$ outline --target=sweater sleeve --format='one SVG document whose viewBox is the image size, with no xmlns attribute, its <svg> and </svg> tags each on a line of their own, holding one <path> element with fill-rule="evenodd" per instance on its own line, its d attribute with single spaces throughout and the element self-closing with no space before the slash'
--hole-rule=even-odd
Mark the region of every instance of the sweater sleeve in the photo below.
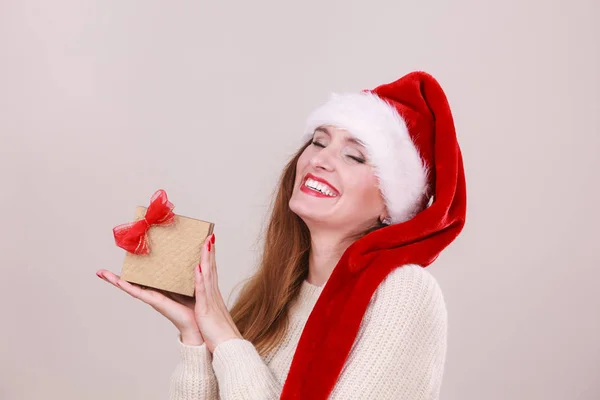
<svg viewBox="0 0 600 400">
<path fill-rule="evenodd" d="M 447 320 L 446 309 L 441 291 L 434 277 L 418 265 L 408 264 L 391 272 L 376 290 L 371 300 L 350 353 L 330 396 L 329 400 L 369 400 L 373 399 L 424 400 L 438 400 L 445 360 Z M 262 359 L 251 342 L 237 338 L 220 343 L 213 352 L 213 367 L 218 383 L 220 400 L 274 400 L 280 398 L 282 385 Z"/>
<path fill-rule="evenodd" d="M 169 400 L 218 400 L 218 386 L 214 372 L 212 368 L 212 356 L 205 343 L 199 346 L 193 345 L 187 345 L 182 342 L 178 333 L 178 342 L 181 356 L 179 362 L 171 376 L 169 391 Z"/>
<path fill-rule="evenodd" d="M 282 389 L 282 385 L 261 357 L 251 341 L 239 338 L 234 338 L 221 343 L 213 351 L 213 368 L 218 382 L 220 398 L 222 400 L 272 400 L 279 399 Z"/>
</svg>

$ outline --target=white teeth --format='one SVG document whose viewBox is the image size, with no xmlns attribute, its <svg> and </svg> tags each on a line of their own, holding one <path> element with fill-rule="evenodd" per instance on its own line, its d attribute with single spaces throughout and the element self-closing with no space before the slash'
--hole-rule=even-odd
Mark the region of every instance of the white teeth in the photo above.
<svg viewBox="0 0 600 400">
<path fill-rule="evenodd" d="M 309 178 L 305 181 L 305 186 L 309 187 L 329 196 L 334 197 L 336 196 L 335 192 L 327 185 L 321 183 Z"/>
</svg>

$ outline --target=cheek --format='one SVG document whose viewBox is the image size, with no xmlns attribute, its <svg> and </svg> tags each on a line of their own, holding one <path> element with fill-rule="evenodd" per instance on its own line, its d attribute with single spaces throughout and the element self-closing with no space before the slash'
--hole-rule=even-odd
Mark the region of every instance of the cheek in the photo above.
<svg viewBox="0 0 600 400">
<path fill-rule="evenodd" d="M 297 170 L 301 170 L 305 168 L 309 161 L 310 157 L 310 155 L 308 149 L 306 149 L 301 155 L 298 160 L 297 163 Z"/>
<path fill-rule="evenodd" d="M 295 183 L 298 185 L 304 173 L 304 172 L 309 163 L 309 160 L 308 149 L 306 149 L 299 158 L 296 165 L 296 174 Z"/>
<path fill-rule="evenodd" d="M 376 208 L 381 205 L 383 201 L 378 185 L 378 180 L 371 172 L 362 176 L 356 178 L 352 183 L 351 187 L 354 199 L 353 203 L 357 206 L 367 210 Z"/>
</svg>

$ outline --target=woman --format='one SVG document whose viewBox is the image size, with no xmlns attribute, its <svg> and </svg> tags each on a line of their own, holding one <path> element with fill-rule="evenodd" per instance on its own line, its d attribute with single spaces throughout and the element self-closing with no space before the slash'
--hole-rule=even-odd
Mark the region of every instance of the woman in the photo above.
<svg viewBox="0 0 600 400">
<path fill-rule="evenodd" d="M 201 263 L 197 271 L 195 300 L 132 285 L 106 270 L 97 271 L 99 276 L 155 308 L 178 328 L 181 361 L 172 375 L 170 400 L 205 399 L 435 399 L 439 396 L 446 354 L 447 314 L 442 292 L 434 277 L 425 269 L 462 230 L 466 212 L 466 194 L 462 158 L 454 130 L 452 116 L 445 95 L 436 80 L 424 72 L 413 72 L 391 83 L 357 93 L 333 95 L 327 103 L 310 113 L 304 136 L 304 144 L 282 172 L 266 235 L 262 259 L 256 274 L 246 283 L 231 310 L 227 309 L 218 287 L 215 236 L 210 236 L 203 245 Z"/>
</svg>

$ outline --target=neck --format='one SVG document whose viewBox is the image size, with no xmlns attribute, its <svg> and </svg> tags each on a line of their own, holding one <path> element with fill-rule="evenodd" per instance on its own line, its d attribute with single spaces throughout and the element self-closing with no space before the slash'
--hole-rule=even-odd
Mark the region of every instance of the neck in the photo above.
<svg viewBox="0 0 600 400">
<path fill-rule="evenodd" d="M 311 231 L 311 249 L 309 255 L 309 271 L 307 281 L 314 285 L 321 286 L 325 284 L 342 255 L 352 242 L 330 231 Z"/>
</svg>

